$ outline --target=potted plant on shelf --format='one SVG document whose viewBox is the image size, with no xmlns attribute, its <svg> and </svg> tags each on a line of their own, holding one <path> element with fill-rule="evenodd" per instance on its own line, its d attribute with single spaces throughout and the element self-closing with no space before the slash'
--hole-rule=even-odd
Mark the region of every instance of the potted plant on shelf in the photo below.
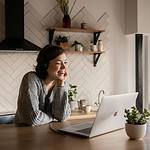
<svg viewBox="0 0 150 150">
<path fill-rule="evenodd" d="M 63 19 L 63 27 L 66 28 L 70 28 L 71 26 L 71 20 L 70 15 L 76 2 L 76 0 L 74 2 L 69 12 L 69 0 L 55 0 L 57 1 L 64 16 Z"/>
<path fill-rule="evenodd" d="M 68 50 L 69 49 L 68 38 L 67 36 L 63 36 L 59 35 L 59 36 L 55 38 L 55 41 L 56 45 L 57 45 L 66 50 Z"/>
<path fill-rule="evenodd" d="M 75 85 L 69 84 L 69 88 L 70 87 L 68 91 L 68 97 L 71 109 L 72 110 L 74 110 L 77 102 L 76 100 L 77 92 L 77 86 Z"/>
<path fill-rule="evenodd" d="M 131 109 L 125 109 L 125 114 L 124 116 L 126 119 L 125 129 L 127 134 L 130 138 L 131 139 L 139 139 L 144 137 L 146 132 L 147 122 L 150 118 L 150 112 L 146 109 L 144 109 L 143 113 L 140 113 L 135 106 L 132 106 Z"/>
<path fill-rule="evenodd" d="M 77 41 L 73 41 L 75 42 L 71 45 L 71 47 L 75 47 L 75 51 L 79 51 L 82 52 L 83 50 L 83 44 Z"/>
</svg>

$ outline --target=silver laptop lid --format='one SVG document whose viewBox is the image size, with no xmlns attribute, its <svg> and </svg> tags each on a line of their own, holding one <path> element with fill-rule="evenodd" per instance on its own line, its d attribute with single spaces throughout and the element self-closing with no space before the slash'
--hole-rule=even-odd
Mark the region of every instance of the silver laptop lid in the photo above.
<svg viewBox="0 0 150 150">
<path fill-rule="evenodd" d="M 127 109 L 134 105 L 135 105 L 136 100 L 138 93 L 136 92 L 133 93 L 123 94 L 118 95 L 104 96 L 102 100 L 101 104 L 97 112 L 96 118 L 93 124 L 93 126 L 91 131 L 90 136 L 91 137 L 106 133 L 122 128 L 124 128 L 125 124 L 124 112 L 125 108 Z"/>
</svg>

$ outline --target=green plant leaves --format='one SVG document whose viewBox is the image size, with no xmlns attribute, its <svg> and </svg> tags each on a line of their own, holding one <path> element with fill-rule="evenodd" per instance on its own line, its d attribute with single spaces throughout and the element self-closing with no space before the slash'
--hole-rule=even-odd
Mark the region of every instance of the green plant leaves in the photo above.
<svg viewBox="0 0 150 150">
<path fill-rule="evenodd" d="M 58 3 L 62 12 L 64 15 L 68 15 L 69 13 L 69 0 L 56 0 Z"/>
<path fill-rule="evenodd" d="M 77 86 L 75 85 L 69 84 L 70 88 L 68 91 L 68 95 L 69 101 L 71 101 L 75 100 L 77 93 Z"/>
<path fill-rule="evenodd" d="M 147 122 L 150 118 L 150 111 L 149 113 L 147 109 L 144 109 L 143 113 L 140 113 L 136 107 L 134 106 L 133 105 L 129 111 L 129 109 L 125 109 L 125 113 L 124 117 L 126 118 L 126 122 L 129 124 L 133 124 L 140 125 L 147 123 Z"/>
</svg>

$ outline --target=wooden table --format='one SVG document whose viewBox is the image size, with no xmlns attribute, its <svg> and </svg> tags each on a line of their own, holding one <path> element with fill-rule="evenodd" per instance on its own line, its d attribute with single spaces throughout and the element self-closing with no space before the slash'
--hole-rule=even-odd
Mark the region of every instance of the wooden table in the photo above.
<svg viewBox="0 0 150 150">
<path fill-rule="evenodd" d="M 124 129 L 109 133 L 104 135 L 89 139 L 73 135 L 57 133 L 50 129 L 48 124 L 36 127 L 17 127 L 13 124 L 9 125 L 0 125 L 0 150 L 150 150 L 150 128 L 148 128 L 147 134 L 144 138 L 143 140 L 136 140 L 138 141 L 129 140 L 124 130 Z M 70 120 L 62 123 L 52 123 L 51 126 L 54 130 L 55 129 L 59 128 L 60 126 L 64 126 L 78 122 L 80 121 L 78 120 Z"/>
</svg>

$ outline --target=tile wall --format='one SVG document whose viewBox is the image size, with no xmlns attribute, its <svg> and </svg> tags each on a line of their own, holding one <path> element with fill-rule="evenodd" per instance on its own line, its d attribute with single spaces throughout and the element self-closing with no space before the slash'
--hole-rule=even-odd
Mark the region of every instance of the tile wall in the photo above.
<svg viewBox="0 0 150 150">
<path fill-rule="evenodd" d="M 95 18 L 90 15 L 89 11 L 84 8 L 83 14 L 79 15 L 79 18 L 74 19 L 74 23 L 77 19 L 84 20 L 83 15 L 85 13 L 89 13 L 90 19 L 85 17 L 85 20 L 89 20 L 89 25 L 94 24 L 97 26 L 105 27 L 106 32 L 102 34 L 101 38 L 104 42 L 106 53 L 102 54 L 98 63 L 96 67 L 93 67 L 93 55 L 86 54 L 72 53 L 68 53 L 69 67 L 69 75 L 68 82 L 74 84 L 78 86 L 78 94 L 77 99 L 87 99 L 92 106 L 96 100 L 97 102 L 98 93 L 100 89 L 104 89 L 107 94 L 113 93 L 113 77 L 111 65 L 109 59 L 110 61 L 109 37 L 108 39 L 109 29 L 109 18 L 107 15 L 102 21 L 100 25 L 98 21 L 96 24 L 94 22 Z M 16 110 L 17 99 L 19 87 L 21 80 L 23 76 L 27 71 L 34 70 L 34 66 L 36 65 L 36 57 L 39 52 L 15 52 L 1 52 L 0 55 L 0 112 Z M 50 24 L 48 23 L 49 19 L 57 14 L 54 9 L 50 10 L 45 16 L 41 16 L 37 9 L 36 9 L 27 1 L 25 4 L 25 34 L 26 38 L 41 47 L 48 44 L 48 33 L 46 29 Z M 82 42 L 87 48 L 92 38 L 92 34 L 71 33 L 67 33 L 70 41 L 71 42 L 77 39 Z M 0 34 L 2 38 L 4 35 L 4 30 L 2 25 L 0 25 Z M 54 37 L 61 34 L 66 34 L 64 33 L 55 33 Z M 0 7 L 4 6 L 2 0 L 0 2 Z M 58 20 L 57 20 L 52 24 L 58 24 Z M 2 14 L 0 14 L 0 15 L 2 19 Z"/>
</svg>

